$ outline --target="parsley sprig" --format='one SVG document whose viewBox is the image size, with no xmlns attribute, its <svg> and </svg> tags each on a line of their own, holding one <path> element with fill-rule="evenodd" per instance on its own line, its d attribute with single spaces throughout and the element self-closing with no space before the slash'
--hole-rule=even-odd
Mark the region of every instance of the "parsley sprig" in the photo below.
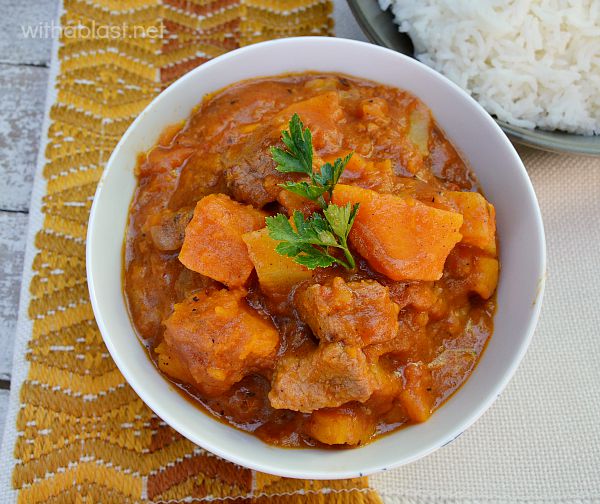
<svg viewBox="0 0 600 504">
<path fill-rule="evenodd" d="M 354 259 L 348 248 L 347 239 L 358 210 L 358 204 L 353 206 L 349 203 L 342 207 L 331 204 L 323 211 L 323 216 L 315 212 L 306 220 L 303 214 L 296 210 L 293 214 L 294 229 L 286 216 L 281 214 L 266 219 L 270 237 L 281 242 L 277 245 L 276 250 L 279 254 L 294 258 L 294 261 L 311 269 L 318 267 L 327 267 L 336 263 L 352 270 L 355 266 Z M 330 247 L 341 249 L 344 253 L 345 260 L 338 258 L 328 252 Z"/>
<path fill-rule="evenodd" d="M 323 214 L 315 212 L 306 219 L 300 211 L 294 211 L 292 218 L 293 226 L 285 215 L 281 214 L 265 219 L 270 238 L 280 241 L 275 249 L 279 254 L 292 257 L 294 261 L 311 269 L 330 266 L 336 263 L 352 270 L 355 266 L 355 262 L 348 246 L 348 237 L 359 208 L 359 204 L 340 206 L 326 202 L 325 193 L 331 199 L 334 188 L 352 155 L 352 153 L 343 158 L 337 158 L 333 164 L 325 163 L 317 174 L 313 170 L 313 159 L 312 136 L 309 128 L 305 128 L 297 113 L 289 121 L 289 130 L 282 132 L 282 140 L 286 148 L 271 147 L 271 154 L 277 164 L 276 169 L 283 173 L 301 173 L 309 176 L 309 181 L 291 182 L 280 184 L 284 189 L 316 202 L 320 205 Z M 342 250 L 345 260 L 330 253 L 332 248 Z"/>
<path fill-rule="evenodd" d="M 328 206 L 323 195 L 328 194 L 331 199 L 333 190 L 351 157 L 352 152 L 343 158 L 337 158 L 333 164 L 325 163 L 317 174 L 313 170 L 313 159 L 312 136 L 309 128 L 305 128 L 297 113 L 294 113 L 289 123 L 289 131 L 282 131 L 282 141 L 287 149 L 271 146 L 272 159 L 277 163 L 276 169 L 283 173 L 301 173 L 309 176 L 310 182 L 303 181 L 295 182 L 289 181 L 279 185 L 289 191 L 316 202 L 324 209 Z"/>
</svg>

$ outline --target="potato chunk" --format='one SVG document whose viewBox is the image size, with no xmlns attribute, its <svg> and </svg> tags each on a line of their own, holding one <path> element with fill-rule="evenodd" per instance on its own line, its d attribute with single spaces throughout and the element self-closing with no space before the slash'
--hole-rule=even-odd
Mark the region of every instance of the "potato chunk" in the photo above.
<svg viewBox="0 0 600 504">
<path fill-rule="evenodd" d="M 341 277 L 336 277 L 329 285 L 314 284 L 304 288 L 300 287 L 295 297 L 297 309 L 301 317 L 311 328 L 314 333 L 324 342 L 334 342 L 341 341 L 347 344 L 361 347 L 390 340 L 395 337 L 398 330 L 398 305 L 390 299 L 389 289 L 373 280 L 368 280 L 346 283 Z"/>
<path fill-rule="evenodd" d="M 404 407 L 409 418 L 415 422 L 425 422 L 430 416 L 433 408 L 432 381 L 431 374 L 428 368 L 422 363 L 416 363 L 405 366 L 404 373 L 405 384 L 404 388 L 400 393 L 400 401 Z"/>
<path fill-rule="evenodd" d="M 165 322 L 165 341 L 169 349 L 188 370 L 197 388 L 207 396 L 215 396 L 224 393 L 235 383 L 241 380 L 244 376 L 272 368 L 279 341 L 279 335 L 272 323 L 250 307 L 244 299 L 245 291 L 223 289 L 209 294 L 201 293 L 190 296 L 181 303 L 176 305 L 173 313 Z"/>
<path fill-rule="evenodd" d="M 375 430 L 375 422 L 373 418 L 362 405 L 355 403 L 350 404 L 335 408 L 327 408 L 314 411 L 306 426 L 307 433 L 315 439 L 325 444 L 332 445 L 358 445 L 367 442 L 373 434 Z"/>
<path fill-rule="evenodd" d="M 333 203 L 340 205 L 351 203 L 360 203 L 360 208 L 350 235 L 350 242 L 362 256 L 366 258 L 372 268 L 394 280 L 438 280 L 442 275 L 445 260 L 452 248 L 461 240 L 462 236 L 459 231 L 463 221 L 462 215 L 428 206 L 410 197 L 402 197 L 390 194 L 380 194 L 374 191 L 338 183 L 333 194 Z"/>
<path fill-rule="evenodd" d="M 312 277 L 312 272 L 307 268 L 295 262 L 291 258 L 279 254 L 274 250 L 278 242 L 269 237 L 267 228 L 243 234 L 243 239 L 247 246 L 250 258 L 256 270 L 261 288 L 265 293 L 277 296 L 287 295 L 293 286 Z"/>
<path fill-rule="evenodd" d="M 250 259 L 246 245 L 242 238 L 243 234 L 264 227 L 266 213 L 236 202 L 223 194 L 212 194 L 203 198 L 197 203 L 192 219 L 185 229 L 185 236 L 179 257 L 180 261 L 189 269 L 195 271 L 225 284 L 230 287 L 238 287 L 244 285 L 253 270 L 254 266 Z"/>
<path fill-rule="evenodd" d="M 272 407 L 280 409 L 288 409 L 307 413 L 326 407 L 336 407 L 351 401 L 363 402 L 369 398 L 373 390 L 375 383 L 364 354 L 360 349 L 339 343 L 320 344 L 318 348 L 303 356 L 287 355 L 279 359 L 275 372 L 269 397 Z"/>
<path fill-rule="evenodd" d="M 376 119 L 386 119 L 389 114 L 389 104 L 384 98 L 378 97 L 370 98 L 362 100 L 358 107 L 358 113 L 361 118 L 365 120 Z"/>
<path fill-rule="evenodd" d="M 392 409 L 397 399 L 402 388 L 403 379 L 396 374 L 395 366 L 391 368 L 382 364 L 382 360 L 378 362 L 371 364 L 371 369 L 375 378 L 376 383 L 373 393 L 364 406 L 374 415 L 380 416 L 386 413 Z"/>
<path fill-rule="evenodd" d="M 492 255 L 496 256 L 496 232 L 495 209 L 482 195 L 476 192 L 453 192 L 443 192 L 443 196 L 455 210 L 463 215 L 463 222 L 460 231 L 463 236 L 462 241 L 463 243 L 477 247 L 487 252 Z"/>
<path fill-rule="evenodd" d="M 499 273 L 499 261 L 486 255 L 480 250 L 471 246 L 458 245 L 451 253 L 448 258 L 446 265 L 446 270 L 451 277 L 460 280 L 464 289 L 468 292 L 473 292 L 478 294 L 484 299 L 489 299 L 495 291 L 498 283 Z M 459 286 L 455 283 L 455 288 Z"/>
<path fill-rule="evenodd" d="M 498 283 L 499 273 L 499 263 L 496 259 L 483 256 L 476 256 L 475 260 L 470 273 L 469 284 L 472 290 L 478 294 L 484 299 L 489 299 L 495 291 Z"/>
<path fill-rule="evenodd" d="M 433 121 L 432 120 L 430 109 L 425 105 L 419 101 L 415 105 L 409 116 L 409 127 L 408 136 L 413 143 L 417 148 L 420 154 L 424 157 L 429 154 L 429 139 Z"/>
</svg>

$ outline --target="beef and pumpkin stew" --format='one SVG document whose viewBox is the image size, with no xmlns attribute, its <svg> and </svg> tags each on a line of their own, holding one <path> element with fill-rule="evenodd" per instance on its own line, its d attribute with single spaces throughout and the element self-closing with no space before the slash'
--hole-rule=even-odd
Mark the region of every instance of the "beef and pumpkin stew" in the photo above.
<svg viewBox="0 0 600 504">
<path fill-rule="evenodd" d="M 305 73 L 244 81 L 205 98 L 185 124 L 166 129 L 155 147 L 140 157 L 137 169 L 138 185 L 131 207 L 125 250 L 124 289 L 133 322 L 158 369 L 198 406 L 221 420 L 278 446 L 358 446 L 394 429 L 425 420 L 468 378 L 492 333 L 498 272 L 494 208 L 478 191 L 477 182 L 435 122 L 428 108 L 414 96 L 398 89 L 342 75 Z"/>
</svg>

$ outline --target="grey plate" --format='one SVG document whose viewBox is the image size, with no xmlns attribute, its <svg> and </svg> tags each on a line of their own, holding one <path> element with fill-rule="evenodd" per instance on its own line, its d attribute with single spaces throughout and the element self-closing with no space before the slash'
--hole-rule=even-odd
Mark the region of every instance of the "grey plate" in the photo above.
<svg viewBox="0 0 600 504">
<path fill-rule="evenodd" d="M 413 46 L 408 36 L 398 32 L 397 26 L 393 21 L 393 15 L 388 11 L 381 11 L 376 0 L 347 0 L 356 19 L 368 38 L 375 43 L 413 57 Z M 557 131 L 547 131 L 536 129 L 532 130 L 511 125 L 502 121 L 496 120 L 505 133 L 514 141 L 536 148 L 556 152 L 566 152 L 600 156 L 600 136 L 586 136 Z"/>
</svg>

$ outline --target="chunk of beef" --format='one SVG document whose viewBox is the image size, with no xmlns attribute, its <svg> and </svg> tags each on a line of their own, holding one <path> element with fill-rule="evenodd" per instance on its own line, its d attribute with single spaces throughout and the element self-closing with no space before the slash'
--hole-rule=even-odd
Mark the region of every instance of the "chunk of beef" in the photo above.
<svg viewBox="0 0 600 504">
<path fill-rule="evenodd" d="M 296 295 L 296 305 L 301 317 L 321 340 L 327 342 L 341 341 L 347 344 L 361 347 L 375 343 L 381 343 L 392 339 L 397 335 L 399 306 L 391 300 L 388 288 L 373 280 L 368 280 L 346 283 L 341 277 L 336 277 L 329 285 L 314 284 L 298 291 Z"/>
<path fill-rule="evenodd" d="M 224 393 L 235 383 L 250 374 L 263 372 L 272 368 L 279 341 L 279 335 L 272 323 L 250 307 L 244 299 L 245 291 L 223 289 L 209 294 L 201 293 L 192 295 L 176 306 L 169 319 L 165 320 L 165 341 L 170 352 L 176 356 L 192 377 L 194 385 L 206 396 L 214 396 Z"/>
<path fill-rule="evenodd" d="M 281 189 L 277 184 L 284 181 L 286 177 L 275 169 L 276 164 L 271 157 L 269 148 L 279 142 L 280 133 L 271 123 L 258 128 L 250 135 L 237 145 L 228 149 L 221 160 L 226 168 L 225 177 L 228 189 L 236 200 L 253 205 L 257 208 L 261 208 L 268 203 L 275 201 Z"/>
<path fill-rule="evenodd" d="M 375 382 L 364 354 L 359 348 L 338 343 L 320 344 L 317 349 L 302 357 L 289 355 L 280 358 L 276 368 L 269 397 L 271 404 L 274 408 L 308 412 L 327 407 L 335 407 L 351 401 L 364 402 L 371 396 Z"/>
<path fill-rule="evenodd" d="M 196 149 L 191 146 L 178 145 L 170 146 L 159 146 L 154 147 L 146 156 L 146 159 L 141 162 L 136 169 L 136 174 L 141 177 L 145 177 L 153 174 L 168 173 L 179 168 L 183 164 L 193 155 Z"/>
</svg>

